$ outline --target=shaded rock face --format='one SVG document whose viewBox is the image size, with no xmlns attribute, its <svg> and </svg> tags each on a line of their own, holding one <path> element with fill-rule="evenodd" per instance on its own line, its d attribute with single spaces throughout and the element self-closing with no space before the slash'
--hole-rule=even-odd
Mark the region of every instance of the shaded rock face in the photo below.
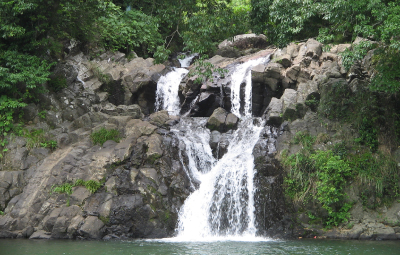
<svg viewBox="0 0 400 255">
<path fill-rule="evenodd" d="M 253 154 L 255 158 L 255 184 L 256 190 L 255 195 L 255 202 L 256 222 L 259 235 L 263 235 L 280 238 L 286 238 L 294 236 L 293 229 L 294 223 L 285 199 L 282 186 L 284 173 L 279 161 L 274 158 L 276 152 L 275 145 L 278 134 L 278 130 L 272 127 L 266 126 L 260 135 L 260 138 L 253 150 Z"/>
<path fill-rule="evenodd" d="M 0 217 L 0 232 L 3 237 L 11 237 L 18 235 L 29 237 L 25 228 L 29 226 L 35 229 L 34 238 L 79 238 L 83 239 L 118 238 L 166 237 L 171 235 L 175 228 L 178 210 L 189 193 L 189 183 L 185 173 L 180 166 L 176 144 L 178 143 L 173 135 L 161 136 L 157 127 L 145 121 L 127 116 L 112 116 L 102 113 L 93 113 L 82 116 L 86 121 L 78 120 L 70 126 L 70 134 L 77 134 L 71 144 L 59 149 L 43 160 L 37 160 L 30 170 L 8 171 L 1 171 L 1 191 L 4 195 L 0 201 L 6 215 Z M 94 195 L 82 186 L 74 187 L 71 195 L 50 193 L 53 186 L 73 182 L 78 179 L 102 181 L 106 182 Z M 91 132 L 103 126 L 117 128 L 124 137 L 120 142 L 108 141 L 101 146 L 93 145 L 89 137 Z M 162 127 L 168 129 L 169 118 L 167 114 Z M 24 168 L 27 159 L 15 167 Z M 32 155 L 32 150 L 26 154 Z"/>
</svg>

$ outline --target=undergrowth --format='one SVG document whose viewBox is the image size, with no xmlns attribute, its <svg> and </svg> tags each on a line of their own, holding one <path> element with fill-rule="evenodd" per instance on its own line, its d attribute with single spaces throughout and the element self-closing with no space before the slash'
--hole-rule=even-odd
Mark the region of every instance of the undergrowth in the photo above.
<svg viewBox="0 0 400 255">
<path fill-rule="evenodd" d="M 400 192 L 398 183 L 399 181 L 399 173 L 396 162 L 390 157 L 380 152 L 374 153 L 369 149 L 360 146 L 356 144 L 357 148 L 348 148 L 345 142 L 340 143 L 333 145 L 327 150 L 315 150 L 313 146 L 317 138 L 308 134 L 309 133 L 299 132 L 295 136 L 292 142 L 301 145 L 302 149 L 296 153 L 288 156 L 287 152 L 283 152 L 283 162 L 284 166 L 287 170 L 287 175 L 284 179 L 285 194 L 293 200 L 296 204 L 305 206 L 309 203 L 318 203 L 326 212 L 319 215 L 326 227 L 338 226 L 340 223 L 347 222 L 350 216 L 349 210 L 351 209 L 353 201 L 351 201 L 345 191 L 348 184 L 352 182 L 357 184 L 363 191 L 361 198 L 363 205 L 372 208 L 386 204 L 390 204 L 395 198 L 399 197 Z M 364 199 L 367 196 L 374 199 Z"/>
<path fill-rule="evenodd" d="M 48 137 L 43 129 L 34 129 L 28 130 L 29 129 L 24 129 L 17 133 L 26 138 L 27 138 L 27 142 L 26 147 L 29 148 L 41 147 L 48 148 L 52 150 L 56 149 L 57 147 L 57 141 L 48 138 Z"/>
</svg>

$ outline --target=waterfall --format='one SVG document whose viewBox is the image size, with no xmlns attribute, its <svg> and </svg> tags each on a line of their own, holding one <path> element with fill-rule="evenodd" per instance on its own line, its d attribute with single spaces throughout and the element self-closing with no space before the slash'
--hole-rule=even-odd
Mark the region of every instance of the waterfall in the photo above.
<svg viewBox="0 0 400 255">
<path fill-rule="evenodd" d="M 199 118 L 182 118 L 180 123 L 170 130 L 176 134 L 180 142 L 181 153 L 186 153 L 188 162 L 184 167 L 189 177 L 193 189 L 197 183 L 199 188 L 188 196 L 180 210 L 179 215 L 176 240 L 185 241 L 210 241 L 231 239 L 246 240 L 255 240 L 256 234 L 254 195 L 254 162 L 253 149 L 259 138 L 260 134 L 264 127 L 264 122 L 259 118 L 252 118 L 251 111 L 251 67 L 267 62 L 270 58 L 260 58 L 236 66 L 232 75 L 231 99 L 232 103 L 232 112 L 241 118 L 238 128 L 232 134 L 226 154 L 219 160 L 214 158 L 209 144 L 210 138 L 210 131 L 205 128 L 206 119 Z M 240 108 L 240 85 L 245 83 L 245 97 L 244 107 L 241 115 Z"/>
<path fill-rule="evenodd" d="M 194 57 L 195 57 L 199 54 L 191 54 L 182 59 L 179 59 L 182 68 L 175 68 L 170 72 L 163 76 L 161 76 L 157 84 L 156 96 L 155 111 L 167 110 L 170 115 L 180 115 L 180 107 L 178 94 L 179 88 L 180 83 L 189 71 L 185 68 L 190 66 L 190 64 Z"/>
<path fill-rule="evenodd" d="M 254 187 L 253 183 L 254 169 L 254 158 L 252 154 L 253 149 L 263 128 L 263 123 L 257 119 L 255 120 L 248 118 L 241 122 L 238 128 L 234 133 L 227 152 L 218 162 L 214 163 L 214 159 L 209 162 L 211 155 L 211 149 L 207 143 L 197 147 L 190 145 L 188 156 L 190 162 L 196 162 L 196 164 L 189 163 L 189 170 L 200 183 L 199 188 L 192 193 L 186 200 L 179 213 L 178 234 L 178 239 L 194 241 L 209 240 L 214 240 L 220 238 L 255 237 L 256 230 L 254 219 Z M 187 146 L 190 142 L 199 141 L 199 130 L 206 130 L 199 122 L 197 127 L 192 129 L 189 127 L 185 132 L 185 138 L 184 142 Z M 253 125 L 253 121 L 259 122 Z M 180 127 L 185 126 L 183 122 Z M 177 129 L 172 131 L 179 132 Z M 188 146 L 184 149 L 188 150 Z M 207 166 L 203 168 L 200 166 Z"/>
<path fill-rule="evenodd" d="M 252 103 L 252 89 L 251 72 L 251 68 L 260 64 L 267 63 L 269 60 L 269 56 L 266 58 L 260 58 L 253 60 L 248 61 L 235 67 L 231 77 L 231 105 L 232 103 L 231 112 L 239 117 L 251 117 Z M 244 82 L 245 86 L 244 109 L 241 110 L 241 101 L 240 94 L 241 86 Z"/>
<path fill-rule="evenodd" d="M 180 64 L 182 68 L 184 68 L 189 67 L 193 59 L 194 58 L 199 55 L 197 53 L 193 53 L 193 54 L 188 55 L 184 58 L 183 59 L 179 59 Z"/>
<path fill-rule="evenodd" d="M 158 111 L 163 110 L 167 110 L 170 115 L 179 115 L 180 111 L 180 107 L 178 93 L 180 82 L 189 71 L 184 68 L 174 68 L 174 70 L 161 77 L 160 78 L 157 84 L 156 97 L 156 101 L 155 110 Z"/>
</svg>

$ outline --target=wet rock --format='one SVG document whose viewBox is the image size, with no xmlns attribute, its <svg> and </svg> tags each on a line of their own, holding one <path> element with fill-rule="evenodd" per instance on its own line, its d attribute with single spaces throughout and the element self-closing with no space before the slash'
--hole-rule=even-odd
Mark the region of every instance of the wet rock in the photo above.
<svg viewBox="0 0 400 255">
<path fill-rule="evenodd" d="M 228 114 L 225 109 L 221 108 L 217 108 L 209 118 L 207 122 L 207 128 L 210 128 L 208 129 L 213 130 L 224 131 L 226 118 Z"/>
<path fill-rule="evenodd" d="M 51 237 L 50 233 L 46 231 L 42 230 L 39 230 L 35 232 L 28 238 L 31 239 L 50 239 Z"/>
<path fill-rule="evenodd" d="M 291 57 L 293 59 L 297 57 L 299 53 L 299 51 L 301 44 L 292 43 L 288 45 L 286 50 L 287 54 L 289 54 Z"/>
<path fill-rule="evenodd" d="M 225 131 L 228 130 L 232 129 L 236 129 L 238 124 L 239 119 L 238 118 L 237 116 L 232 113 L 228 113 L 225 120 Z"/>
<path fill-rule="evenodd" d="M 103 237 L 104 233 L 104 224 L 101 220 L 94 216 L 88 216 L 85 220 L 84 224 L 80 227 L 79 231 L 78 231 L 80 235 L 86 238 L 93 239 L 100 239 Z"/>
<path fill-rule="evenodd" d="M 331 53 L 337 53 L 335 54 L 343 52 L 347 49 L 351 47 L 351 44 L 337 44 L 339 45 L 334 45 L 330 50 Z"/>
<path fill-rule="evenodd" d="M 291 66 L 292 65 L 291 56 L 288 54 L 286 54 L 281 56 L 274 60 L 276 61 L 276 62 L 280 64 L 285 68 L 287 68 Z"/>
<path fill-rule="evenodd" d="M 58 218 L 57 219 L 52 230 L 51 237 L 51 238 L 60 239 L 68 238 L 67 233 L 67 229 L 69 225 L 68 219 L 64 216 Z"/>
<path fill-rule="evenodd" d="M 152 164 L 159 158 L 163 155 L 163 151 L 161 147 L 162 143 L 162 138 L 160 135 L 156 134 L 152 134 L 146 141 L 147 150 L 146 155 L 147 161 L 151 164 Z"/>
<path fill-rule="evenodd" d="M 285 89 L 284 93 L 281 98 L 283 103 L 283 119 L 288 120 L 295 120 L 297 117 L 298 119 L 298 112 L 296 107 L 297 91 L 296 91 L 292 89 Z"/>
<path fill-rule="evenodd" d="M 224 46 L 226 47 L 219 48 L 216 52 L 215 54 L 223 57 L 232 58 L 237 58 L 241 56 L 240 51 L 237 49 L 233 47 L 229 46 Z"/>
<path fill-rule="evenodd" d="M 278 63 L 269 63 L 266 68 L 265 71 L 265 77 L 268 78 L 280 79 L 283 77 L 282 73 L 284 72 L 284 69 L 282 65 Z"/>
<path fill-rule="evenodd" d="M 130 120 L 127 124 L 125 128 L 125 135 L 129 137 L 130 135 L 136 138 L 146 135 L 144 136 L 149 136 L 154 133 L 157 128 L 157 127 L 153 125 L 146 121 L 142 121 L 138 119 L 133 119 L 135 120 Z"/>
<path fill-rule="evenodd" d="M 301 68 L 300 67 L 299 65 L 295 65 L 291 67 L 286 70 L 286 77 L 293 81 L 296 81 Z"/>
<path fill-rule="evenodd" d="M 162 111 L 161 111 L 154 113 L 149 116 L 150 122 L 150 123 L 159 127 L 160 127 L 164 126 L 167 121 L 169 120 L 169 116 L 168 111 L 164 110 Z"/>
<path fill-rule="evenodd" d="M 277 126 L 281 125 L 281 124 L 283 120 L 283 101 L 280 99 L 276 98 L 272 98 L 272 99 L 266 110 L 264 114 L 264 118 L 268 121 L 267 122 L 268 125 Z"/>
</svg>

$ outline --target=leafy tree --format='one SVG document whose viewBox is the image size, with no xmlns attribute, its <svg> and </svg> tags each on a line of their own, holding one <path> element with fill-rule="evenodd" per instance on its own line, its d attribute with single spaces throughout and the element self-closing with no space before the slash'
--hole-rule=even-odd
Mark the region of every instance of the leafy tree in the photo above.
<svg viewBox="0 0 400 255">
<path fill-rule="evenodd" d="M 114 50 L 123 50 L 128 53 L 133 50 L 140 53 L 146 57 L 150 53 L 154 53 L 159 45 L 163 44 L 162 37 L 158 30 L 159 20 L 155 17 L 149 16 L 138 10 L 132 10 L 124 12 L 121 12 L 119 8 L 115 7 L 113 11 L 108 13 L 107 15 L 99 18 L 97 27 L 100 29 L 101 42 L 105 47 Z"/>
</svg>

